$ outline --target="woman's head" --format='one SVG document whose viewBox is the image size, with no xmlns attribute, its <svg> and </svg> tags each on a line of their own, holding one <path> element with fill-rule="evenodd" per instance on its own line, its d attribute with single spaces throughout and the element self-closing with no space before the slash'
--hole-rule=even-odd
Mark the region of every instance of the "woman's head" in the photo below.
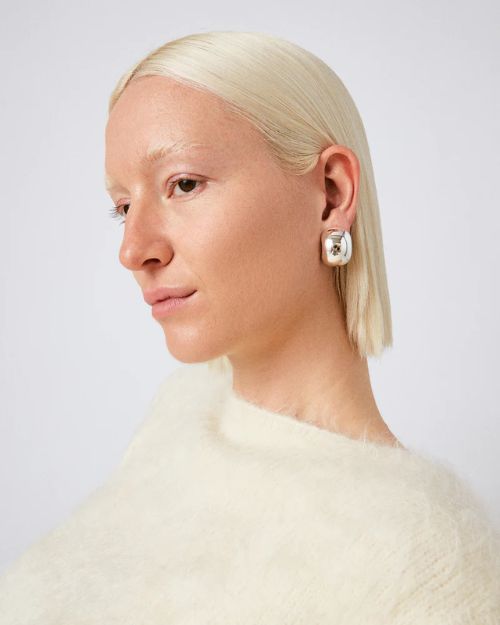
<svg viewBox="0 0 500 625">
<path fill-rule="evenodd" d="M 362 356 L 377 355 L 392 342 L 390 311 L 377 202 L 369 153 L 361 120 L 346 89 L 330 68 L 315 56 L 290 42 L 259 33 L 215 32 L 187 36 L 159 47 L 124 75 L 111 96 L 106 137 L 106 175 L 114 203 L 124 206 L 126 213 L 120 259 L 144 290 L 160 286 L 183 286 L 198 291 L 184 307 L 160 320 L 170 352 L 184 362 L 212 360 L 225 355 L 242 355 L 277 346 L 307 319 L 312 319 L 321 299 L 342 311 L 350 343 Z M 327 227 L 350 231 L 353 242 L 352 258 L 347 265 L 333 269 L 321 263 L 320 235 Z M 146 159 L 146 154 L 159 147 L 175 145 L 179 149 L 158 160 Z"/>
</svg>

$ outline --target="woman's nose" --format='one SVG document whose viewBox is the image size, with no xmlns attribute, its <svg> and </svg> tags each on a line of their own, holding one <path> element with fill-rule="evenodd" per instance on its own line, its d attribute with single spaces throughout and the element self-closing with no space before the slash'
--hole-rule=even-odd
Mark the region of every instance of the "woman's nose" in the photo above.
<svg viewBox="0 0 500 625">
<path fill-rule="evenodd" d="M 155 263 L 164 265 L 169 263 L 173 255 L 173 250 L 171 242 L 165 231 L 165 224 L 161 222 L 159 208 L 149 204 L 136 202 L 127 212 L 124 225 L 124 234 L 119 253 L 119 261 L 126 268 L 132 271 L 137 271 L 141 269 L 147 264 Z"/>
</svg>

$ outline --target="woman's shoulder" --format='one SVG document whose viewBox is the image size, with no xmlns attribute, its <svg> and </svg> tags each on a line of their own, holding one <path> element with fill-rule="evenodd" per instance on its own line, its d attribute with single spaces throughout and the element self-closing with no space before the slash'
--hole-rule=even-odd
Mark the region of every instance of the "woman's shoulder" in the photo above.
<svg viewBox="0 0 500 625">
<path fill-rule="evenodd" d="M 348 467 L 352 474 L 353 486 L 356 482 L 364 495 L 366 501 L 371 501 L 379 514 L 400 524 L 408 523 L 413 536 L 441 534 L 451 537 L 460 535 L 464 537 L 487 533 L 495 534 L 494 523 L 483 501 L 465 476 L 446 459 L 434 456 L 428 452 L 414 449 L 410 446 L 398 448 L 384 445 L 370 445 L 365 449 L 366 453 L 351 454 Z M 360 470 L 356 474 L 356 466 Z"/>
<path fill-rule="evenodd" d="M 154 393 L 119 462 L 107 477 L 76 505 L 53 527 L 34 538 L 24 551 L 11 563 L 0 577 L 0 608 L 6 596 L 6 588 L 17 579 L 23 579 L 23 584 L 36 579 L 39 584 L 50 574 L 51 562 L 64 562 L 66 553 L 72 550 L 77 551 L 80 545 L 85 543 L 86 533 L 99 532 L 102 528 L 102 518 L 110 523 L 133 488 L 139 488 L 141 480 L 146 483 L 158 468 L 160 459 L 168 445 L 176 445 L 171 435 L 173 429 L 184 423 L 182 411 L 189 415 L 189 405 L 199 405 L 201 392 L 214 393 L 216 389 L 213 384 L 209 385 L 205 369 L 197 365 L 187 367 L 180 367 L 169 373 L 161 382 Z"/>
<path fill-rule="evenodd" d="M 384 446 L 347 444 L 338 456 L 321 463 L 321 471 L 311 471 L 310 487 L 316 489 L 313 499 L 318 528 L 322 528 L 322 557 L 332 562 L 343 552 L 354 574 L 348 579 L 357 580 L 358 587 L 384 597 L 392 604 L 391 613 L 394 623 L 404 622 L 496 625 L 500 624 L 500 537 L 483 503 L 468 482 L 447 461 L 410 449 L 397 449 Z M 343 544 L 348 545 L 348 552 L 343 551 Z"/>
<path fill-rule="evenodd" d="M 378 486 L 373 489 L 374 495 L 382 493 L 381 502 L 387 506 L 378 506 L 377 513 L 381 531 L 392 531 L 398 538 L 393 545 L 403 550 L 409 563 L 400 570 L 400 579 L 404 594 L 398 608 L 403 615 L 415 609 L 415 618 L 426 618 L 432 615 L 436 622 L 473 623 L 484 625 L 497 625 L 500 621 L 500 534 L 488 510 L 469 482 L 447 461 L 408 449 L 408 454 L 394 455 L 384 469 L 397 468 L 385 481 L 381 479 Z M 393 496 L 386 488 L 393 488 Z"/>
</svg>

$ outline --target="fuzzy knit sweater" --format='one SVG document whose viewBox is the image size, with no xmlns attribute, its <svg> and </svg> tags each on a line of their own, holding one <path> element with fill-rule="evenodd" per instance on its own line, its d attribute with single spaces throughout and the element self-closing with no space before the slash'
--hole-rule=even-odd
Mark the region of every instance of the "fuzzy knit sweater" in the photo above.
<svg viewBox="0 0 500 625">
<path fill-rule="evenodd" d="M 230 375 L 214 371 L 205 362 L 180 366 L 161 383 L 121 460 L 106 481 L 52 530 L 31 544 L 0 577 L 0 625 L 500 625 L 500 537 L 472 489 L 442 462 L 407 449 L 348 437 L 249 402 L 233 390 Z"/>
</svg>

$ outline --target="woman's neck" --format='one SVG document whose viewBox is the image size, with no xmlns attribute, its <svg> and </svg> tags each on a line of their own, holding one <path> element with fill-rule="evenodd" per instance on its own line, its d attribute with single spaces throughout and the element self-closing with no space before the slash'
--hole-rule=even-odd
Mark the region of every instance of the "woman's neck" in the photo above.
<svg viewBox="0 0 500 625">
<path fill-rule="evenodd" d="M 233 388 L 239 395 L 272 411 L 294 415 L 299 419 L 352 438 L 361 438 L 403 447 L 389 429 L 378 409 L 372 390 L 366 357 L 362 359 L 348 340 L 342 311 L 335 293 L 333 299 L 304 314 L 289 327 L 278 328 L 269 336 L 259 341 L 253 337 L 250 351 L 228 354 L 233 370 Z"/>
</svg>

